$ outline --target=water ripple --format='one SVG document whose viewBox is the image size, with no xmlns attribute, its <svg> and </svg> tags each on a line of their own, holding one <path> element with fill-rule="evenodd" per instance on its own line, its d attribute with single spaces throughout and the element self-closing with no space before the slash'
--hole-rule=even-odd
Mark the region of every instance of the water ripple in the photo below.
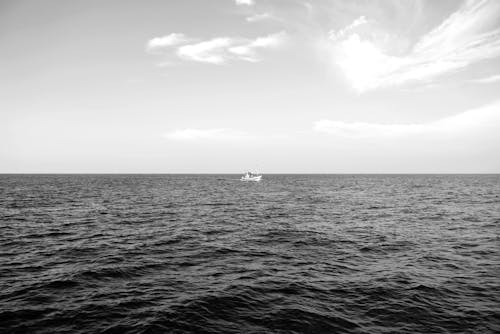
<svg viewBox="0 0 500 334">
<path fill-rule="evenodd" d="M 0 175 L 0 332 L 11 333 L 430 333 L 500 333 L 500 175 L 270 175 L 261 183 L 241 183 L 232 175 Z"/>
</svg>

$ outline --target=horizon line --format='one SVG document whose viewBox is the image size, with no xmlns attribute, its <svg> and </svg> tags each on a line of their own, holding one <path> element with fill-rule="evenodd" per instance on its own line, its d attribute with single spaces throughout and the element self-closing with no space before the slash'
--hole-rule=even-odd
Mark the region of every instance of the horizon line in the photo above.
<svg viewBox="0 0 500 334">
<path fill-rule="evenodd" d="M 15 172 L 11 173 L 7 172 L 0 172 L 0 175 L 240 175 L 245 173 L 207 173 L 201 172 L 197 173 L 191 172 L 184 173 L 176 172 L 171 173 L 155 172 L 150 173 L 144 172 Z M 352 173 L 346 172 L 331 172 L 321 173 L 317 172 L 309 173 L 295 173 L 286 172 L 282 173 L 260 173 L 263 175 L 500 175 L 500 172 L 415 172 L 411 173 L 407 172 L 356 172 Z"/>
</svg>

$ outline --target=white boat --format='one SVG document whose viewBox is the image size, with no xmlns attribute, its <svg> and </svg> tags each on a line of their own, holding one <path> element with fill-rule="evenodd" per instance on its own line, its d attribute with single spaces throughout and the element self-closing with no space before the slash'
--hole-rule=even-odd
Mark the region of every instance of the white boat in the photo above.
<svg viewBox="0 0 500 334">
<path fill-rule="evenodd" d="M 261 181 L 262 176 L 261 174 L 257 174 L 249 172 L 246 172 L 244 176 L 242 176 L 240 180 L 243 181 L 257 181 L 255 182 Z"/>
</svg>

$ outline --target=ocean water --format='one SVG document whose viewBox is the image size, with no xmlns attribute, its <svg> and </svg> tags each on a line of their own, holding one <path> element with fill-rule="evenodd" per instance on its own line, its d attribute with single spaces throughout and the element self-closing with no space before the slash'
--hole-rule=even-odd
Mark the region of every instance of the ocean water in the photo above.
<svg viewBox="0 0 500 334">
<path fill-rule="evenodd" d="M 265 175 L 261 183 L 243 183 L 234 175 L 0 175 L 0 333 L 496 333 L 500 332 L 500 175 Z"/>
</svg>

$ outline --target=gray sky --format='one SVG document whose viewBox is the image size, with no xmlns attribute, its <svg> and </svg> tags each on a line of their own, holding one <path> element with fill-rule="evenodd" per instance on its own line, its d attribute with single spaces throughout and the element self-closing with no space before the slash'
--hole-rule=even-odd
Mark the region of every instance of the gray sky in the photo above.
<svg viewBox="0 0 500 334">
<path fill-rule="evenodd" d="M 0 172 L 51 172 L 238 173 L 252 168 L 267 173 L 451 173 L 500 172 L 500 1 L 396 1 L 194 0 L 106 0 L 0 0 Z"/>
</svg>

